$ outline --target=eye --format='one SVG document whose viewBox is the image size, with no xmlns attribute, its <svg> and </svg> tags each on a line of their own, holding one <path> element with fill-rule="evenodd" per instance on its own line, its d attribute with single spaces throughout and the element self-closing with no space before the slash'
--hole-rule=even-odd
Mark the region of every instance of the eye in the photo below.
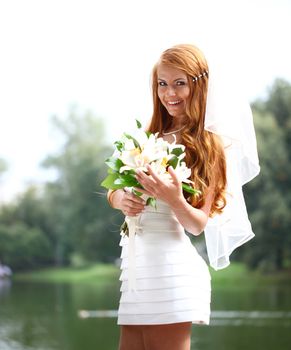
<svg viewBox="0 0 291 350">
<path fill-rule="evenodd" d="M 159 80 L 158 85 L 163 87 L 166 86 L 166 83 L 162 81 L 160 81 Z"/>
<path fill-rule="evenodd" d="M 186 82 L 184 81 L 177 81 L 176 84 L 178 86 L 182 86 L 186 85 Z"/>
</svg>

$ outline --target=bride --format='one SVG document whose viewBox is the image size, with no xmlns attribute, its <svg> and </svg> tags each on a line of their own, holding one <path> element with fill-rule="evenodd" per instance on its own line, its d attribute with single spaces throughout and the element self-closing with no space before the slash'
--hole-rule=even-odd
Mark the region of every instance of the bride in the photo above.
<svg viewBox="0 0 291 350">
<path fill-rule="evenodd" d="M 122 250 L 121 281 L 121 295 L 118 313 L 118 323 L 121 328 L 119 350 L 190 350 L 191 328 L 192 324 L 209 324 L 211 293 L 210 275 L 207 264 L 197 252 L 185 231 L 197 237 L 204 231 L 210 264 L 216 269 L 229 265 L 229 256 L 235 248 L 250 239 L 253 235 L 247 216 L 241 189 L 242 185 L 256 175 L 259 170 L 251 112 L 247 108 L 244 118 L 232 116 L 233 120 L 225 120 L 228 116 L 227 109 L 219 109 L 219 103 L 215 103 L 215 92 L 211 81 L 212 73 L 202 52 L 194 45 L 177 45 L 163 52 L 152 73 L 153 115 L 148 130 L 171 142 L 176 138 L 177 142 L 185 145 L 187 167 L 191 168 L 191 178 L 195 189 L 201 190 L 201 195 L 197 197 L 183 192 L 181 184 L 172 168 L 167 169 L 172 179 L 166 182 L 148 165 L 147 173 L 138 170 L 135 176 L 144 189 L 137 191 L 157 199 L 157 209 L 146 206 L 144 199 L 122 190 L 108 191 L 108 201 L 112 207 L 120 210 L 128 217 L 137 217 L 138 223 L 134 240 L 135 250 L 135 266 L 130 266 L 128 237 L 124 235 L 121 241 Z M 135 267 L 136 289 L 132 290 L 129 281 L 130 277 L 128 270 Z M 236 129 L 243 126 L 247 139 L 237 137 Z M 250 152 L 246 152 L 245 143 L 253 145 Z"/>
</svg>

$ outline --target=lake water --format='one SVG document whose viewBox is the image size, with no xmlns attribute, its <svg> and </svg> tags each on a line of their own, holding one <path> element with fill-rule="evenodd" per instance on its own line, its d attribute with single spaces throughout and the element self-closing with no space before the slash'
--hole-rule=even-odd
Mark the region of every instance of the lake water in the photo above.
<svg viewBox="0 0 291 350">
<path fill-rule="evenodd" d="M 18 282 L 0 281 L 0 350 L 116 350 L 118 345 L 119 329 L 116 323 L 116 310 L 118 306 L 119 294 L 119 283 L 100 286 L 85 284 L 54 284 Z M 291 283 L 285 283 L 278 285 L 264 285 L 238 287 L 214 288 L 212 296 L 212 316 L 210 326 L 192 325 L 192 350 L 291 350 Z"/>
</svg>

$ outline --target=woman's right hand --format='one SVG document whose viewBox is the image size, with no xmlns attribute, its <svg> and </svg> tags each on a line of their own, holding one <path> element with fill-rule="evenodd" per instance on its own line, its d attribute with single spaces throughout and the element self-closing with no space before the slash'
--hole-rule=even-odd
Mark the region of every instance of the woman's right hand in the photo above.
<svg viewBox="0 0 291 350">
<path fill-rule="evenodd" d="M 122 211 L 124 215 L 129 216 L 136 216 L 138 215 L 144 210 L 146 203 L 143 199 L 137 196 L 132 193 L 123 191 L 122 189 L 114 191 L 115 192 L 111 194 L 111 203 L 112 207 L 118 209 Z"/>
</svg>

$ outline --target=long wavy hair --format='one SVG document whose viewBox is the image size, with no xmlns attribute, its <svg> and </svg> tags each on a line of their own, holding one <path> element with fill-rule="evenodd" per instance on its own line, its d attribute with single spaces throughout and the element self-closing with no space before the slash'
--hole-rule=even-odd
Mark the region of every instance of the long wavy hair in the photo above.
<svg viewBox="0 0 291 350">
<path fill-rule="evenodd" d="M 186 112 L 185 125 L 181 137 L 181 143 L 186 146 L 186 155 L 185 159 L 187 166 L 191 168 L 191 179 L 194 183 L 194 188 L 201 190 L 201 195 L 191 195 L 184 192 L 184 196 L 193 207 L 200 208 L 205 204 L 205 200 L 209 190 L 214 191 L 213 200 L 210 211 L 210 216 L 221 213 L 226 204 L 225 192 L 226 186 L 226 164 L 224 150 L 222 141 L 219 136 L 204 129 L 204 123 L 205 117 L 208 82 L 208 74 L 194 81 L 192 79 L 208 71 L 208 67 L 207 62 L 202 52 L 196 46 L 184 44 L 172 47 L 163 52 L 159 60 L 152 70 L 153 115 L 148 130 L 154 133 L 158 132 L 161 134 L 172 127 L 172 119 L 166 109 L 162 104 L 158 96 L 158 84 L 157 69 L 160 64 L 166 65 L 173 68 L 178 69 L 186 73 L 190 89 L 190 93 L 186 103 Z"/>
</svg>

